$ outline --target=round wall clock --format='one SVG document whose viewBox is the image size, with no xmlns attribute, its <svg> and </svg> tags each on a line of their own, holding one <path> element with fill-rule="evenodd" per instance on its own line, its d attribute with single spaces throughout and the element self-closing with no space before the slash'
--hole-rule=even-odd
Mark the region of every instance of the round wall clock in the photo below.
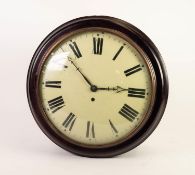
<svg viewBox="0 0 195 175">
<path fill-rule="evenodd" d="M 62 25 L 49 34 L 38 47 L 32 59 L 29 69 L 27 81 L 27 92 L 29 104 L 33 115 L 37 123 L 44 133 L 55 143 L 64 149 L 76 154 L 89 157 L 112 157 L 126 152 L 134 148 L 140 144 L 151 134 L 158 124 L 164 112 L 166 106 L 168 95 L 168 83 L 166 71 L 161 57 L 157 49 L 151 40 L 142 32 L 131 24 L 116 18 L 104 16 L 90 16 L 72 20 Z"/>
</svg>

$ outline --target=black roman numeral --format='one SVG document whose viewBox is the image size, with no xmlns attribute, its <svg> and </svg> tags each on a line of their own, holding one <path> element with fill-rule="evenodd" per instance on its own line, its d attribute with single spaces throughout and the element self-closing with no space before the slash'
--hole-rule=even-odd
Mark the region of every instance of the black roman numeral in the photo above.
<svg viewBox="0 0 195 175">
<path fill-rule="evenodd" d="M 136 65 L 138 66 L 135 66 L 131 68 L 124 71 L 125 75 L 128 76 L 137 72 L 141 70 L 142 70 L 141 65 Z"/>
<path fill-rule="evenodd" d="M 93 48 L 94 54 L 98 54 L 101 55 L 102 54 L 103 44 L 103 38 L 97 38 L 93 37 Z"/>
<path fill-rule="evenodd" d="M 63 123 L 62 125 L 67 129 L 70 131 L 71 131 L 74 124 L 76 120 L 76 118 L 74 114 L 72 113 L 70 113 Z"/>
<path fill-rule="evenodd" d="M 63 107 L 64 107 L 64 101 L 62 97 L 63 96 L 58 96 L 60 97 L 57 97 L 53 99 L 48 101 L 49 106 L 51 111 L 53 112 L 51 113 L 54 113 Z"/>
<path fill-rule="evenodd" d="M 70 47 L 76 56 L 78 58 L 82 57 L 82 55 L 76 43 L 77 42 L 71 42 L 73 43 L 69 44 Z"/>
<path fill-rule="evenodd" d="M 109 123 L 111 127 L 115 134 L 119 133 L 118 132 L 118 131 L 110 119 L 109 122 Z"/>
<path fill-rule="evenodd" d="M 129 88 L 128 89 L 128 96 L 131 97 L 144 98 L 145 98 L 145 89 L 130 88 Z"/>
<path fill-rule="evenodd" d="M 57 88 L 61 88 L 61 81 L 46 81 L 45 83 L 45 87 Z"/>
<path fill-rule="evenodd" d="M 86 137 L 89 138 L 95 138 L 95 134 L 94 123 L 89 121 L 87 122 L 87 126 Z"/>
<path fill-rule="evenodd" d="M 122 50 L 123 50 L 124 46 L 121 46 L 117 52 L 114 56 L 112 60 L 116 60 L 116 59 Z"/>
<path fill-rule="evenodd" d="M 124 117 L 131 122 L 133 122 L 133 121 L 137 116 L 139 113 L 135 110 L 126 104 L 124 104 L 124 105 L 119 112 L 119 114 L 120 114 Z"/>
</svg>

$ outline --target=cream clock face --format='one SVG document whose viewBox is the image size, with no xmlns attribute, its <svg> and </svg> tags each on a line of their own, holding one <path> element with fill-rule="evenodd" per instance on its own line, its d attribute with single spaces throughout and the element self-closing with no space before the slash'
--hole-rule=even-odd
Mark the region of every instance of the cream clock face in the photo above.
<svg viewBox="0 0 195 175">
<path fill-rule="evenodd" d="M 77 144 L 91 147 L 96 146 L 106 146 L 119 143 L 130 137 L 137 132 L 148 116 L 154 99 L 155 89 L 155 78 L 153 74 L 153 70 L 150 63 L 133 42 L 126 39 L 114 31 L 108 31 L 101 29 L 90 30 L 77 32 L 62 38 L 53 46 L 45 57 L 42 67 L 40 78 L 40 92 L 41 102 L 48 119 L 55 129 L 61 133 L 65 139 Z"/>
</svg>

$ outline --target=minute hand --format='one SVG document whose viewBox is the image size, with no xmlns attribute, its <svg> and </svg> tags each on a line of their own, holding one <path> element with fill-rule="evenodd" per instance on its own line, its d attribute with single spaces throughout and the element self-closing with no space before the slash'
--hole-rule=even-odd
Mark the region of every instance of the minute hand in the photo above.
<svg viewBox="0 0 195 175">
<path fill-rule="evenodd" d="M 90 86 L 90 87 L 93 86 L 93 85 L 85 75 L 81 72 L 79 67 L 77 67 L 75 63 L 69 58 L 69 60 L 73 65 L 79 72 L 86 81 Z"/>
</svg>

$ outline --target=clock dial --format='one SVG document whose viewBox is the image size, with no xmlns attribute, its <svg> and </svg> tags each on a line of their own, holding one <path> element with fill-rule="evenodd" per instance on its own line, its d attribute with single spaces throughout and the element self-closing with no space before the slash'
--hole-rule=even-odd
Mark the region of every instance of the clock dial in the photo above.
<svg viewBox="0 0 195 175">
<path fill-rule="evenodd" d="M 64 138 L 79 145 L 81 144 L 87 147 L 107 147 L 112 144 L 117 144 L 133 136 L 139 129 L 147 119 L 153 104 L 155 89 L 155 79 L 154 72 L 149 60 L 134 42 L 128 39 L 123 35 L 115 31 L 102 29 L 90 29 L 83 31 L 78 31 L 68 36 L 64 36 L 56 43 L 52 46 L 46 55 L 43 63 L 39 81 L 40 85 L 40 90 L 41 102 L 47 117 L 54 127 L 62 134 Z"/>
</svg>

